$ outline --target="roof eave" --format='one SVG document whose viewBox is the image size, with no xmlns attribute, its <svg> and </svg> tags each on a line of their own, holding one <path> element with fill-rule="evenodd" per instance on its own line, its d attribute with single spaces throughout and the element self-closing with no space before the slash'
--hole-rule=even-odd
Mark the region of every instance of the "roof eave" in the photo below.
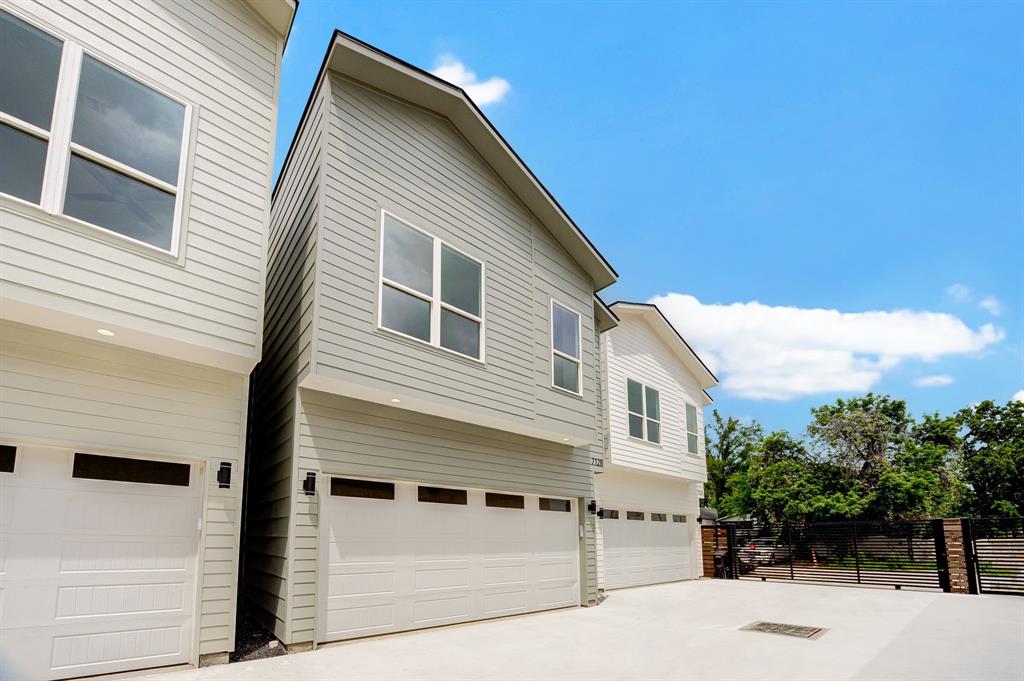
<svg viewBox="0 0 1024 681">
<path fill-rule="evenodd" d="M 595 292 L 616 282 L 618 276 L 615 271 L 463 90 L 423 70 L 340 31 L 335 30 L 326 62 L 326 67 L 340 74 L 447 117 L 498 175 L 552 234 L 593 281 Z"/>
<path fill-rule="evenodd" d="M 247 0 L 250 8 L 261 17 L 280 35 L 284 37 L 284 46 L 287 43 L 299 4 L 298 0 Z"/>
</svg>

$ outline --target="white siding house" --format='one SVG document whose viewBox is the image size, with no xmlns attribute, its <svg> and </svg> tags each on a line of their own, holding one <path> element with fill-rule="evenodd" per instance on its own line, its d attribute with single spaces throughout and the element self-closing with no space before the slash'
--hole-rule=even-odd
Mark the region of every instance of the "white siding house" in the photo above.
<svg viewBox="0 0 1024 681">
<path fill-rule="evenodd" d="M 233 645 L 249 374 L 261 355 L 267 221 L 281 55 L 295 8 L 293 0 L 164 0 L 72 2 L 0 0 L 0 353 L 0 667 L 14 678 L 63 678 L 179 663 L 225 660 Z"/>
<path fill-rule="evenodd" d="M 705 390 L 718 382 L 677 331 L 654 305 L 618 302 L 610 306 L 620 324 L 601 336 L 602 360 L 606 372 L 605 393 L 608 437 L 602 473 L 596 477 L 600 508 L 598 580 L 602 590 L 699 577 L 701 573 L 699 518 L 699 502 L 706 477 L 703 423 L 703 407 L 712 402 Z"/>
<path fill-rule="evenodd" d="M 599 333 L 614 321 L 594 293 L 615 281 L 615 273 L 460 89 L 338 31 L 333 37 L 273 197 L 264 359 L 255 374 L 242 590 L 253 613 L 291 649 L 349 638 L 597 602 L 595 516 L 587 512 L 602 438 Z"/>
</svg>

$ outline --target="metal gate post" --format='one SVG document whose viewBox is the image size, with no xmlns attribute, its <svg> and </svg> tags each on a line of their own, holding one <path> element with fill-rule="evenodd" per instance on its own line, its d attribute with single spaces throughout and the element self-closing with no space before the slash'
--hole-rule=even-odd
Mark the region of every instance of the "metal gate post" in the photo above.
<svg viewBox="0 0 1024 681">
<path fill-rule="evenodd" d="M 932 519 L 931 525 L 935 550 L 936 562 L 939 584 L 943 592 L 947 593 L 951 592 L 951 582 L 949 569 L 948 552 L 946 545 L 946 538 L 943 521 L 942 519 Z"/>
<path fill-rule="evenodd" d="M 735 552 L 735 529 L 732 525 L 727 525 L 726 530 L 727 546 L 725 579 L 738 579 Z"/>
<path fill-rule="evenodd" d="M 859 585 L 861 581 L 859 551 L 857 540 L 857 525 L 855 521 L 852 525 L 853 533 L 852 532 L 854 552 L 857 581 Z"/>
<path fill-rule="evenodd" d="M 975 547 L 975 540 L 973 528 L 973 523 L 971 518 L 962 518 L 961 523 L 963 538 L 963 547 L 966 567 L 968 586 L 968 590 L 970 594 L 980 594 L 977 558 Z"/>
</svg>

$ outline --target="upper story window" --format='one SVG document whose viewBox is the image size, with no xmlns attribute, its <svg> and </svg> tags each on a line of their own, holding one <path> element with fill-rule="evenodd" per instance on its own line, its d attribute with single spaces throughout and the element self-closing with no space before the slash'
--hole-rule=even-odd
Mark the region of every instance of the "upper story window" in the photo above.
<svg viewBox="0 0 1024 681">
<path fill-rule="evenodd" d="M 382 212 L 381 264 L 379 324 L 381 328 L 481 361 L 484 357 L 483 284 L 483 264 L 408 223 L 386 212 Z"/>
<path fill-rule="evenodd" d="M 689 454 L 698 455 L 698 434 L 697 413 L 696 406 L 689 404 L 685 404 L 687 440 L 687 450 Z"/>
<path fill-rule="evenodd" d="M 553 300 L 551 300 L 551 340 L 552 386 L 580 396 L 581 392 L 581 315 Z"/>
<path fill-rule="evenodd" d="M 656 444 L 660 444 L 660 391 L 628 378 L 627 380 L 628 430 L 630 437 L 646 440 Z"/>
<path fill-rule="evenodd" d="M 81 46 L 52 36 L 0 10 L 0 150 L 0 192 L 34 204 L 52 214 L 65 216 L 165 251 L 174 252 L 179 228 L 189 106 L 86 54 Z"/>
</svg>

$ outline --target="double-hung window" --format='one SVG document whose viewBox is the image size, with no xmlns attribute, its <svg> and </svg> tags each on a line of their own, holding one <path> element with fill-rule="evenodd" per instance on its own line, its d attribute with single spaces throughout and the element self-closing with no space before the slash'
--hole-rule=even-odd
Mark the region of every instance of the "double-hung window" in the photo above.
<svg viewBox="0 0 1024 681">
<path fill-rule="evenodd" d="M 174 252 L 180 218 L 189 107 L 95 58 L 74 43 L 56 38 L 0 9 L 0 192 L 37 205 L 51 214 L 68 217 L 165 251 Z"/>
<path fill-rule="evenodd" d="M 687 450 L 689 454 L 698 455 L 698 434 L 697 413 L 696 406 L 689 404 L 685 405 L 687 439 Z"/>
<path fill-rule="evenodd" d="M 577 395 L 581 395 L 581 315 L 553 300 L 551 300 L 551 340 L 552 386 Z"/>
<path fill-rule="evenodd" d="M 406 222 L 384 211 L 382 215 L 380 298 L 379 327 L 480 361 L 484 359 L 483 278 L 483 264 Z"/>
<path fill-rule="evenodd" d="M 628 430 L 630 437 L 645 440 L 656 444 L 660 444 L 660 396 L 659 391 L 632 379 L 627 379 Z"/>
</svg>

